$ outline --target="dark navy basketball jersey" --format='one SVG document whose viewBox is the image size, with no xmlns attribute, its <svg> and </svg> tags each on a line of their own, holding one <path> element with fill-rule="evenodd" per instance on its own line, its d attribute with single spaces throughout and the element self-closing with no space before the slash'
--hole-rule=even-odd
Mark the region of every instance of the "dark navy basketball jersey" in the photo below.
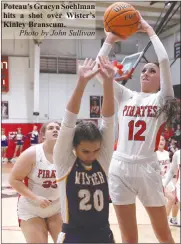
<svg viewBox="0 0 181 244">
<path fill-rule="evenodd" d="M 61 212 L 63 223 L 66 224 L 78 227 L 89 227 L 93 228 L 105 226 L 108 222 L 109 202 L 108 186 L 107 179 L 108 170 L 112 155 L 114 146 L 114 116 L 108 117 L 109 118 L 102 117 L 102 123 L 100 129 L 102 136 L 101 147 L 96 159 L 92 164 L 92 168 L 84 167 L 76 156 L 73 150 L 73 140 L 75 132 L 75 127 L 77 115 L 67 111 L 61 126 L 60 131 L 54 149 L 54 161 L 56 168 L 57 181 L 59 185 L 61 206 Z"/>
<path fill-rule="evenodd" d="M 77 159 L 72 169 L 67 178 L 66 183 L 67 212 L 68 216 L 68 222 L 66 222 L 72 226 L 81 227 L 89 227 L 94 228 L 99 226 L 108 224 L 109 201 L 108 186 L 106 174 L 100 165 L 98 161 L 94 161 L 90 170 L 86 170 L 79 160 Z"/>
</svg>

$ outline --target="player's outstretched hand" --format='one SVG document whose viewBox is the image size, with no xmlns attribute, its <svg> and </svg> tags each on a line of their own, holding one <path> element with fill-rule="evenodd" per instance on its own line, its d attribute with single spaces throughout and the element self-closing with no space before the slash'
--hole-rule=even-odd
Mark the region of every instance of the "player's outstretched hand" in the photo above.
<svg viewBox="0 0 181 244">
<path fill-rule="evenodd" d="M 91 59 L 86 58 L 83 64 L 81 65 L 79 61 L 78 66 L 78 77 L 80 81 L 86 83 L 94 77 L 100 70 L 100 69 L 93 70 L 94 67 L 96 63 L 96 61 L 94 61 Z"/>
<path fill-rule="evenodd" d="M 100 65 L 100 73 L 102 77 L 104 83 L 105 82 L 113 82 L 115 73 L 115 69 L 113 64 L 109 61 L 108 57 L 99 57 Z"/>
<path fill-rule="evenodd" d="M 140 23 L 139 21 L 138 31 L 136 32 L 146 32 L 150 29 L 152 29 L 152 28 L 147 22 L 147 20 L 146 22 L 138 11 L 137 11 L 140 17 Z"/>
<path fill-rule="evenodd" d="M 51 201 L 41 196 L 38 196 L 35 202 L 37 202 L 35 203 L 41 207 L 41 208 L 45 208 L 49 206 L 51 203 Z"/>
</svg>

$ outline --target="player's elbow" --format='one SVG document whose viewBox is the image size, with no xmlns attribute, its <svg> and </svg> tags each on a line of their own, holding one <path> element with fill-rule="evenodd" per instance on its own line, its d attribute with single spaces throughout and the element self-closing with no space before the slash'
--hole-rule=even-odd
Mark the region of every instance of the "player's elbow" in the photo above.
<svg viewBox="0 0 181 244">
<path fill-rule="evenodd" d="M 170 68 L 169 62 L 169 58 L 167 53 L 165 52 L 167 51 L 165 51 L 162 56 L 160 60 L 159 59 L 159 63 L 165 65 L 169 65 Z"/>
<path fill-rule="evenodd" d="M 11 187 L 15 188 L 16 183 L 16 179 L 12 176 L 14 175 L 10 175 L 8 181 Z"/>
</svg>

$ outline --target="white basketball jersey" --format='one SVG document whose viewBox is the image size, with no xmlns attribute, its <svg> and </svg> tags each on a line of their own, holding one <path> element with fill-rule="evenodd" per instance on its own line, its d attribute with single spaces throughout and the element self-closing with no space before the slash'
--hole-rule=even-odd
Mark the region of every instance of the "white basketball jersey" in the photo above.
<svg viewBox="0 0 181 244">
<path fill-rule="evenodd" d="M 171 164 L 169 156 L 169 152 L 165 150 L 161 151 L 156 151 L 159 164 L 160 164 L 161 172 L 162 179 L 165 179 L 169 169 L 170 169 Z"/>
<path fill-rule="evenodd" d="M 42 144 L 38 144 L 34 146 L 36 150 L 36 164 L 32 170 L 29 174 L 24 180 L 27 187 L 33 192 L 37 195 L 40 196 L 47 198 L 49 200 L 53 200 L 51 201 L 58 199 L 59 197 L 58 185 L 56 183 L 56 174 L 55 165 L 47 160 L 44 153 L 43 146 L 43 142 Z"/>
<path fill-rule="evenodd" d="M 125 99 L 123 94 L 120 105 L 118 113 L 119 125 L 119 138 L 117 150 L 120 154 L 131 160 L 136 160 L 152 158 L 156 159 L 155 147 L 156 137 L 159 129 L 165 120 L 162 113 L 157 119 L 157 112 L 164 102 L 160 95 L 160 92 L 152 94 L 140 92 L 140 93 L 130 91 L 128 96 Z"/>
</svg>

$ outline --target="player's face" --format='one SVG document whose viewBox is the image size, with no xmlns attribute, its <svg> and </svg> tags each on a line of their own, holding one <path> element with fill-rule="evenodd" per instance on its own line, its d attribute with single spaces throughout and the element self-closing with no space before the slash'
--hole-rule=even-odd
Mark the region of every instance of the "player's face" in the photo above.
<svg viewBox="0 0 181 244">
<path fill-rule="evenodd" d="M 142 92 L 151 93 L 157 92 L 159 90 L 160 86 L 160 72 L 159 68 L 156 64 L 150 63 L 148 63 L 143 67 L 140 78 L 141 84 L 141 88 Z"/>
<path fill-rule="evenodd" d="M 166 144 L 166 141 L 164 137 L 162 135 L 160 138 L 159 147 L 160 149 L 164 149 Z"/>
<path fill-rule="evenodd" d="M 37 130 L 37 126 L 34 126 L 33 129 L 35 132 Z"/>
<path fill-rule="evenodd" d="M 49 123 L 46 127 L 45 133 L 44 137 L 46 141 L 53 141 L 57 139 L 60 129 L 60 127 L 57 123 L 53 122 Z"/>
<path fill-rule="evenodd" d="M 88 165 L 92 163 L 97 157 L 100 150 L 101 144 L 101 142 L 99 141 L 93 141 L 95 142 L 87 141 L 81 141 L 79 145 L 75 148 L 76 156 L 82 161 L 86 164 Z"/>
</svg>

